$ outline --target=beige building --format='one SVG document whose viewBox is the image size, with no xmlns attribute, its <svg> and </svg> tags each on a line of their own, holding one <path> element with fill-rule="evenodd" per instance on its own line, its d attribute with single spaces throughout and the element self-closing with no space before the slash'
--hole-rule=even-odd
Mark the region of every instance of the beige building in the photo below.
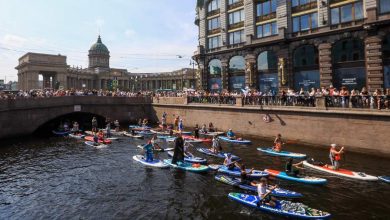
<svg viewBox="0 0 390 220">
<path fill-rule="evenodd" d="M 200 65 L 201 73 L 200 87 L 211 90 L 219 90 L 223 89 L 238 90 L 247 86 L 267 92 L 276 92 L 282 89 L 291 88 L 298 90 L 302 88 L 307 89 L 333 85 L 339 88 L 343 86 L 360 90 L 365 86 L 372 90 L 379 88 L 390 88 L 390 0 L 198 0 L 196 23 L 199 27 L 199 46 L 194 57 Z"/>
<path fill-rule="evenodd" d="M 153 73 L 130 73 L 126 69 L 110 68 L 110 53 L 107 47 L 103 44 L 100 35 L 96 43 L 92 45 L 89 51 L 89 64 L 88 68 L 78 68 L 70 67 L 67 63 L 67 57 L 62 55 L 57 55 L 34 53 L 28 53 L 19 58 L 19 64 L 16 68 L 18 71 L 18 81 L 20 90 L 25 90 L 49 88 L 79 89 L 83 88 L 88 89 L 113 89 L 118 88 L 124 90 L 136 91 L 143 90 L 156 90 L 160 89 L 179 90 L 183 88 L 191 88 L 195 87 L 195 77 L 193 69 L 187 68 L 171 72 Z M 39 75 L 42 75 L 43 83 L 39 82 Z"/>
</svg>

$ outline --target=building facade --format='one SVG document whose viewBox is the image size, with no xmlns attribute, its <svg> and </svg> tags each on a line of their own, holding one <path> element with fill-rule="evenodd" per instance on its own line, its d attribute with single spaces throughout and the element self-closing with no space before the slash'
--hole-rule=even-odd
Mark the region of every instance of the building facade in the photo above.
<svg viewBox="0 0 390 220">
<path fill-rule="evenodd" d="M 82 89 L 99 89 L 110 90 L 117 89 L 133 91 L 166 89 L 171 90 L 181 90 L 184 88 L 195 88 L 195 69 L 187 68 L 171 72 L 153 73 L 133 73 L 129 72 L 125 69 L 113 68 L 110 67 L 110 53 L 107 47 L 103 44 L 100 35 L 96 43 L 91 46 L 88 54 L 89 64 L 88 68 L 80 68 L 70 67 L 66 62 L 67 57 L 62 55 L 57 55 L 34 53 L 28 53 L 19 58 L 19 64 L 16 68 L 18 71 L 18 86 L 20 90 L 43 89 L 47 88 Z M 39 75 L 42 75 L 42 81 L 39 80 Z"/>
<path fill-rule="evenodd" d="M 199 46 L 193 58 L 197 60 L 200 69 L 199 86 L 204 89 L 211 90 L 239 90 L 247 86 L 266 92 L 271 91 L 275 93 L 283 89 L 291 88 L 295 90 L 333 86 L 339 88 L 343 86 L 360 91 L 364 86 L 372 91 L 378 88 L 386 89 L 390 87 L 390 0 L 198 0 L 196 23 L 199 27 Z"/>
</svg>

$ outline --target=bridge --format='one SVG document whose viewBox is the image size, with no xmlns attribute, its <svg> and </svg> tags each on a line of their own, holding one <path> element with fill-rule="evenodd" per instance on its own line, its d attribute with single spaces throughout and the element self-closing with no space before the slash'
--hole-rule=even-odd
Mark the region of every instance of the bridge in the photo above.
<svg viewBox="0 0 390 220">
<path fill-rule="evenodd" d="M 68 115 L 78 113 L 85 113 L 98 116 L 102 118 L 109 118 L 112 120 L 119 120 L 122 124 L 127 123 L 131 120 L 134 121 L 139 118 L 150 117 L 152 114 L 151 106 L 152 100 L 150 97 L 115 97 L 93 96 L 67 96 L 63 97 L 36 98 L 0 100 L 0 121 L 1 127 L 0 134 L 0 138 L 7 138 L 18 137 L 31 134 L 43 125 L 54 119 Z"/>
</svg>

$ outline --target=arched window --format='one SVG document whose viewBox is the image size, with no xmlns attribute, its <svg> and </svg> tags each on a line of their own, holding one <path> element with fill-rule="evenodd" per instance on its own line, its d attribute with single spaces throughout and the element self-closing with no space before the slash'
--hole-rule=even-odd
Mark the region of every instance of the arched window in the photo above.
<svg viewBox="0 0 390 220">
<path fill-rule="evenodd" d="M 268 93 L 271 92 L 275 96 L 278 92 L 278 79 L 277 62 L 277 58 L 274 52 L 272 51 L 264 51 L 259 54 L 257 59 L 258 79 L 258 87 L 260 91 L 264 93 Z"/>
<path fill-rule="evenodd" d="M 229 64 L 229 90 L 234 91 L 239 91 L 244 88 L 245 88 L 245 61 L 244 57 L 240 56 L 235 56 L 230 59 Z"/>
<path fill-rule="evenodd" d="M 320 78 L 319 67 L 318 63 L 319 57 L 317 48 L 313 45 L 304 45 L 295 49 L 293 53 L 293 62 L 294 84 L 294 90 L 299 91 L 302 87 L 305 91 L 309 91 L 312 88 L 320 88 Z"/>
<path fill-rule="evenodd" d="M 221 61 L 217 59 L 214 59 L 210 61 L 208 67 L 209 71 L 208 78 L 208 86 L 210 91 L 220 91 L 222 88 L 222 79 L 221 81 L 222 66 Z"/>
<path fill-rule="evenodd" d="M 354 89 L 360 90 L 366 86 L 366 76 L 364 48 L 364 44 L 362 40 L 355 38 L 349 39 L 344 39 L 337 42 L 333 45 L 332 50 L 333 73 L 333 86 L 338 89 L 339 89 L 343 86 L 347 87 L 349 90 Z"/>
<path fill-rule="evenodd" d="M 382 56 L 384 68 L 384 87 L 385 89 L 390 88 L 390 34 L 387 34 L 383 41 L 382 52 L 383 56 Z"/>
</svg>

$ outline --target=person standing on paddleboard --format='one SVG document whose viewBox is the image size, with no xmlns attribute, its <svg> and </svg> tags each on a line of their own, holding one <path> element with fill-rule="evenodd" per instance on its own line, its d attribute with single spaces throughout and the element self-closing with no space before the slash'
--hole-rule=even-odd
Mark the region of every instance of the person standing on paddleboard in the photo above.
<svg viewBox="0 0 390 220">
<path fill-rule="evenodd" d="M 194 129 L 194 138 L 199 138 L 199 127 L 197 123 Z"/>
<path fill-rule="evenodd" d="M 329 166 L 327 167 L 334 170 L 338 170 L 340 166 L 341 154 L 344 153 L 344 147 L 340 147 L 342 148 L 338 151 L 336 149 L 337 145 L 335 144 L 331 144 L 331 146 L 329 156 L 331 164 L 330 168 Z"/>
<path fill-rule="evenodd" d="M 184 141 L 182 137 L 181 133 L 177 133 L 177 137 L 175 138 L 174 145 L 175 143 L 174 153 L 172 159 L 172 164 L 177 164 L 177 162 L 179 162 L 183 163 L 184 161 Z"/>
<path fill-rule="evenodd" d="M 92 122 L 92 132 L 96 132 L 95 133 L 99 130 L 97 130 L 98 124 L 96 117 L 93 117 Z"/>
<path fill-rule="evenodd" d="M 212 141 L 212 148 L 209 150 L 211 151 L 215 154 L 218 154 L 221 150 L 222 152 L 222 148 L 217 135 L 214 135 Z"/>
<path fill-rule="evenodd" d="M 274 150 L 276 152 L 280 152 L 282 149 L 282 145 L 286 144 L 283 142 L 281 134 L 278 134 L 274 141 L 273 151 Z"/>
<path fill-rule="evenodd" d="M 153 145 L 150 140 L 146 145 L 143 146 L 143 148 L 145 152 L 145 158 L 146 162 L 153 162 Z"/>
</svg>

